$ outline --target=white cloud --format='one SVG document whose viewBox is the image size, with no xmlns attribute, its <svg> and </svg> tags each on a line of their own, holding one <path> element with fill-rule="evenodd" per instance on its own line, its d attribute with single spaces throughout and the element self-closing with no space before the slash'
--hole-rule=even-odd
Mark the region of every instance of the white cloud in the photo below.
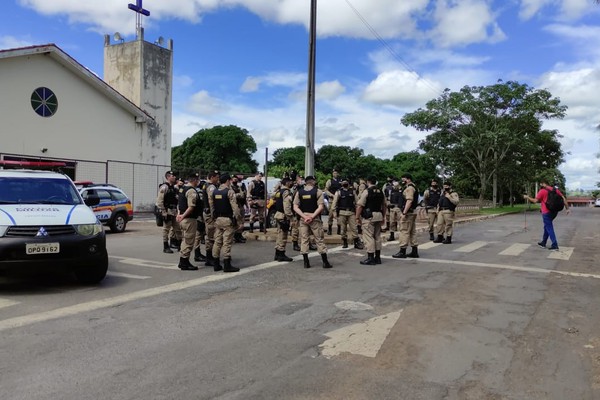
<svg viewBox="0 0 600 400">
<path fill-rule="evenodd" d="M 345 89 L 343 85 L 338 81 L 336 80 L 334 81 L 324 82 L 316 85 L 316 98 L 326 100 L 332 100 L 338 97 L 344 93 Z"/>
<path fill-rule="evenodd" d="M 188 110 L 195 113 L 202 115 L 208 116 L 222 113 L 228 110 L 229 106 L 224 102 L 212 96 L 205 90 L 198 92 L 191 96 L 190 101 L 188 105 Z"/>
<path fill-rule="evenodd" d="M 12 36 L 8 36 L 6 35 L 4 36 L 0 36 L 0 49 L 7 49 L 25 47 L 30 46 L 36 44 L 26 39 L 20 39 Z"/>
<path fill-rule="evenodd" d="M 244 93 L 252 92 L 256 92 L 260 90 L 260 86 L 263 85 L 270 87 L 287 87 L 297 89 L 302 85 L 306 85 L 306 73 L 280 72 L 271 72 L 264 76 L 253 76 L 247 77 L 240 88 L 240 91 Z"/>
<path fill-rule="evenodd" d="M 422 79 L 414 73 L 400 70 L 395 70 L 382 73 L 365 88 L 363 97 L 367 101 L 378 104 L 386 104 L 406 108 L 417 108 L 432 98 L 436 97 L 442 92 L 443 88 L 438 84 Z"/>
</svg>

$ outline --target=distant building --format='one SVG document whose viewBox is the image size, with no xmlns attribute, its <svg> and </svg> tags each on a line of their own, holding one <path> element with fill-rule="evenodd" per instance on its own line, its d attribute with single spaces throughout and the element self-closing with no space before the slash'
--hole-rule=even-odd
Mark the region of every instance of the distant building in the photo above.
<svg viewBox="0 0 600 400">
<path fill-rule="evenodd" d="M 49 168 L 62 163 L 61 169 L 75 180 L 87 180 L 112 183 L 122 187 L 132 198 L 135 207 L 139 210 L 151 208 L 156 196 L 156 186 L 171 163 L 172 67 L 172 40 L 168 44 L 168 48 L 144 41 L 143 28 L 135 41 L 111 43 L 108 34 L 104 40 L 104 81 L 54 44 L 41 45 L 0 51 L 0 168 L 29 167 L 43 168 L 46 162 Z"/>
</svg>

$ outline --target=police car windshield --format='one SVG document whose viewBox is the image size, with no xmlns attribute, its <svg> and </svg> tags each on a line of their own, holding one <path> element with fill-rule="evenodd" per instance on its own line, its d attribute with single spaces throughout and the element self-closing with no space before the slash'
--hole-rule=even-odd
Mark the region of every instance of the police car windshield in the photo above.
<svg viewBox="0 0 600 400">
<path fill-rule="evenodd" d="M 0 204 L 43 204 L 70 205 L 81 204 L 81 200 L 76 190 L 68 180 L 64 179 L 40 178 L 8 177 L 0 177 Z"/>
</svg>

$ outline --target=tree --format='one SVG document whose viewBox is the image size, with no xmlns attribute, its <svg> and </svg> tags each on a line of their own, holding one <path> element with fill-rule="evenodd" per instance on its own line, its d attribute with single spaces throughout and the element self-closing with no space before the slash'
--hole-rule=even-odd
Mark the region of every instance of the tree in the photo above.
<svg viewBox="0 0 600 400">
<path fill-rule="evenodd" d="M 432 179 L 436 177 L 436 166 L 432 158 L 427 154 L 420 153 L 416 150 L 409 152 L 397 153 L 392 159 L 390 165 L 395 172 L 392 174 L 399 178 L 404 173 L 410 173 L 417 188 L 422 192 L 428 187 Z"/>
<path fill-rule="evenodd" d="M 172 163 L 173 169 L 183 172 L 204 171 L 215 169 L 221 171 L 247 173 L 253 173 L 258 169 L 258 163 L 251 158 L 257 150 L 256 143 L 246 130 L 233 125 L 219 126 L 200 130 L 186 140 L 179 146 L 172 147 Z"/>
<path fill-rule="evenodd" d="M 272 160 L 268 162 L 269 169 L 275 166 L 283 167 L 288 170 L 293 170 L 300 171 L 304 169 L 305 155 L 305 146 L 295 146 L 297 147 L 285 148 L 281 148 L 274 151 Z"/>
<path fill-rule="evenodd" d="M 546 90 L 535 90 L 527 85 L 511 81 L 506 82 L 498 81 L 496 85 L 484 86 L 465 86 L 458 92 L 452 92 L 447 88 L 439 98 L 427 102 L 426 107 L 405 115 L 402 119 L 402 123 L 407 126 L 412 126 L 421 131 L 433 131 L 419 145 L 437 162 L 456 171 L 472 171 L 479 181 L 479 198 L 481 206 L 488 184 L 493 180 L 493 197 L 496 202 L 498 174 L 502 166 L 515 162 L 514 154 L 519 151 L 523 159 L 532 155 L 532 143 L 536 143 L 539 136 L 554 132 L 554 139 L 560 148 L 555 131 L 541 131 L 541 119 L 563 118 L 567 109 Z M 546 160 L 551 156 L 542 154 Z M 562 160 L 562 151 L 558 160 Z"/>
<path fill-rule="evenodd" d="M 352 148 L 348 146 L 323 145 L 317 152 L 315 156 L 315 168 L 329 176 L 335 167 L 344 175 L 349 175 L 357 173 L 355 166 L 359 158 L 363 156 L 363 150 L 358 148 Z"/>
</svg>

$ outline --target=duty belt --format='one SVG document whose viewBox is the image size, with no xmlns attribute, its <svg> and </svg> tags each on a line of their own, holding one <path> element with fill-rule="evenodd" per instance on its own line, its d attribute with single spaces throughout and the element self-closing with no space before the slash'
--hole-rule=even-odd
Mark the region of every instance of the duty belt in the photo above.
<svg viewBox="0 0 600 400">
<path fill-rule="evenodd" d="M 350 211 L 355 211 L 355 208 L 339 208 L 339 210 Z"/>
<path fill-rule="evenodd" d="M 448 210 L 453 211 L 449 208 L 445 207 L 441 207 L 440 210 Z"/>
<path fill-rule="evenodd" d="M 225 214 L 219 213 L 215 213 L 215 216 L 216 218 L 220 217 L 231 218 L 234 216 L 231 214 Z"/>
</svg>

